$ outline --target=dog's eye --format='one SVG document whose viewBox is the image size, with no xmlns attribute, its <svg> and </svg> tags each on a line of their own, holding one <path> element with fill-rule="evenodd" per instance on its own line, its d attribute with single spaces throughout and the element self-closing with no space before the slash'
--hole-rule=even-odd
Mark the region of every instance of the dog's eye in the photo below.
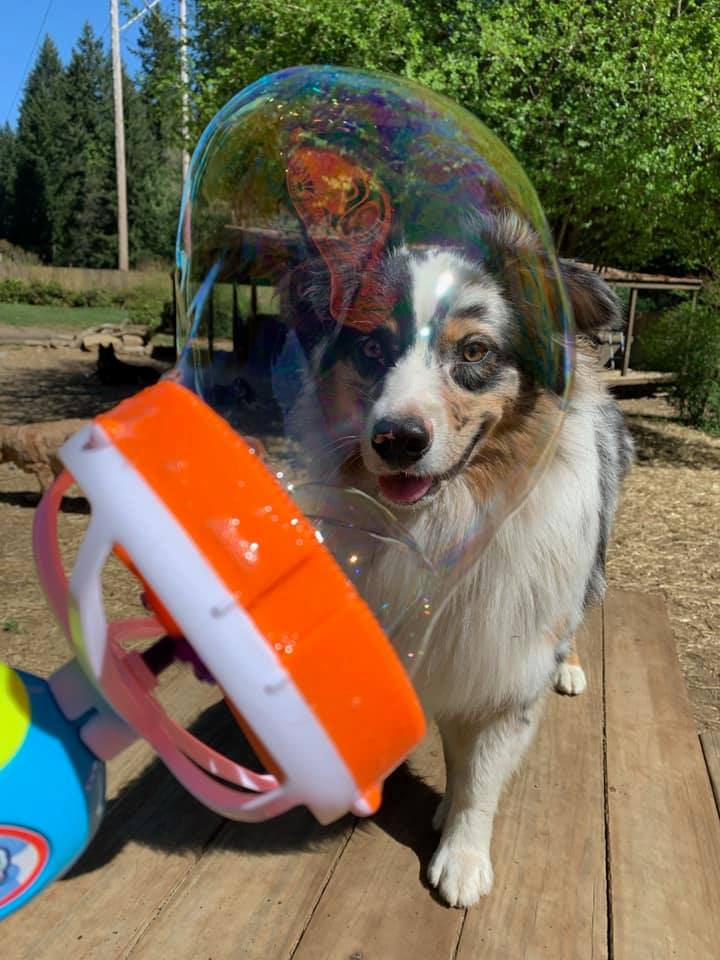
<svg viewBox="0 0 720 960">
<path fill-rule="evenodd" d="M 466 362 L 473 363 L 477 362 L 483 359 L 488 352 L 486 347 L 480 341 L 467 341 L 462 345 L 461 352 L 462 360 Z"/>
<path fill-rule="evenodd" d="M 362 353 L 369 359 L 377 361 L 382 361 L 384 357 L 384 353 L 381 343 L 376 339 L 371 337 L 364 340 L 361 347 Z"/>
</svg>

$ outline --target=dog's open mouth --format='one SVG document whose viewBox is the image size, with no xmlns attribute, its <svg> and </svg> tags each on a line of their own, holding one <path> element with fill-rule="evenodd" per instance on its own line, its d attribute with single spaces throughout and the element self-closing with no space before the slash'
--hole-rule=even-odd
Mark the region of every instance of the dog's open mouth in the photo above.
<svg viewBox="0 0 720 960">
<path fill-rule="evenodd" d="M 380 475 L 378 479 L 380 492 L 388 500 L 398 504 L 409 505 L 418 503 L 426 497 L 435 492 L 444 481 L 450 481 L 460 474 L 468 462 L 471 455 L 487 430 L 489 419 L 485 418 L 468 444 L 459 459 L 451 469 L 442 474 L 436 475 L 419 475 L 401 472 L 392 474 Z"/>
<path fill-rule="evenodd" d="M 421 476 L 404 473 L 379 476 L 379 488 L 385 498 L 399 504 L 415 504 L 435 489 L 439 482 L 436 478 L 429 476 Z"/>
</svg>

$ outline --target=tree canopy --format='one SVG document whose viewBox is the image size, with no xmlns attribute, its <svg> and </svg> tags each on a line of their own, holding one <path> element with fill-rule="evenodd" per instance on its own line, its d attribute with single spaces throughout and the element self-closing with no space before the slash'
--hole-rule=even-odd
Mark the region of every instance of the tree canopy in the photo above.
<svg viewBox="0 0 720 960">
<path fill-rule="evenodd" d="M 235 92 L 267 72 L 300 63 L 325 63 L 382 69 L 419 80 L 461 102 L 499 135 L 518 156 L 538 191 L 562 252 L 625 267 L 720 268 L 720 4 L 717 0 L 630 0 L 622 5 L 605 0 L 426 0 L 291 0 L 198 0 L 195 27 L 195 95 L 200 126 Z"/>
<path fill-rule="evenodd" d="M 496 132 L 517 155 L 538 191 L 562 254 L 633 268 L 720 271 L 720 0 L 597 0 L 338 0 L 196 0 L 190 46 L 194 138 L 228 98 L 265 73 L 297 64 L 324 63 L 383 70 L 418 80 L 460 102 Z M 100 40 L 86 26 L 65 70 L 52 40 L 46 38 L 26 85 L 17 130 L 0 129 L 0 235 L 52 262 L 103 266 L 115 264 L 116 245 L 113 116 L 109 57 Z M 136 44 L 138 75 L 124 79 L 131 261 L 171 257 L 179 204 L 181 129 L 178 43 L 171 18 L 156 7 L 144 16 Z"/>
</svg>

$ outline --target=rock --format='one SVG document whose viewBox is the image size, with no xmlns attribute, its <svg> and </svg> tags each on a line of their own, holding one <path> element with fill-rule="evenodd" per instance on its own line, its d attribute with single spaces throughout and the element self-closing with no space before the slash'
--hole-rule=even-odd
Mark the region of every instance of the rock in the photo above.
<svg viewBox="0 0 720 960">
<path fill-rule="evenodd" d="M 123 321 L 122 328 L 123 335 L 127 334 L 141 337 L 144 343 L 148 338 L 149 334 L 147 326 L 140 324 L 133 324 L 127 321 Z"/>
<path fill-rule="evenodd" d="M 136 347 L 144 348 L 145 342 L 143 336 L 135 333 L 131 333 L 123 332 L 121 337 L 122 343 L 124 349 L 131 348 L 138 348 Z"/>
<path fill-rule="evenodd" d="M 139 345 L 135 345 L 127 346 L 123 340 L 123 345 L 120 352 L 124 355 L 136 356 L 140 356 L 144 357 L 147 356 L 146 347 Z"/>
<path fill-rule="evenodd" d="M 89 351 L 100 346 L 112 346 L 117 349 L 121 349 L 122 345 L 121 339 L 108 332 L 100 332 L 83 335 L 81 343 L 81 349 L 85 351 Z"/>
</svg>

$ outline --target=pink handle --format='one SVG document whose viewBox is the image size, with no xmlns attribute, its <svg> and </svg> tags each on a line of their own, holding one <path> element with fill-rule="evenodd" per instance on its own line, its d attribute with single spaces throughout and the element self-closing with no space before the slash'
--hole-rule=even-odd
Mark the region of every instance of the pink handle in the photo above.
<svg viewBox="0 0 720 960">
<path fill-rule="evenodd" d="M 269 818 L 292 807 L 296 802 L 274 776 L 255 772 L 236 763 L 209 747 L 180 726 L 166 714 L 150 692 L 158 681 L 138 655 L 123 649 L 122 644 L 128 641 L 157 637 L 164 629 L 155 616 L 122 619 L 108 625 L 107 654 L 102 677 L 113 678 L 112 688 L 125 691 L 121 708 L 124 719 L 152 744 L 171 771 L 202 802 L 225 815 L 246 820 L 260 820 Z M 69 587 L 57 538 L 57 516 L 63 496 L 74 481 L 69 472 L 64 471 L 44 495 L 35 513 L 32 542 L 38 576 L 52 610 L 61 628 L 72 643 L 68 614 Z M 238 788 L 262 793 L 264 797 L 243 793 Z M 137 689 L 130 692 L 127 681 L 131 676 Z M 232 786 L 223 785 L 212 778 L 219 778 Z"/>
<path fill-rule="evenodd" d="M 68 585 L 58 544 L 57 529 L 57 516 L 63 496 L 74 480 L 68 471 L 63 471 L 44 495 L 35 512 L 32 537 L 33 550 L 38 576 L 52 610 L 63 632 L 70 638 L 67 597 L 68 593 Z"/>
</svg>

